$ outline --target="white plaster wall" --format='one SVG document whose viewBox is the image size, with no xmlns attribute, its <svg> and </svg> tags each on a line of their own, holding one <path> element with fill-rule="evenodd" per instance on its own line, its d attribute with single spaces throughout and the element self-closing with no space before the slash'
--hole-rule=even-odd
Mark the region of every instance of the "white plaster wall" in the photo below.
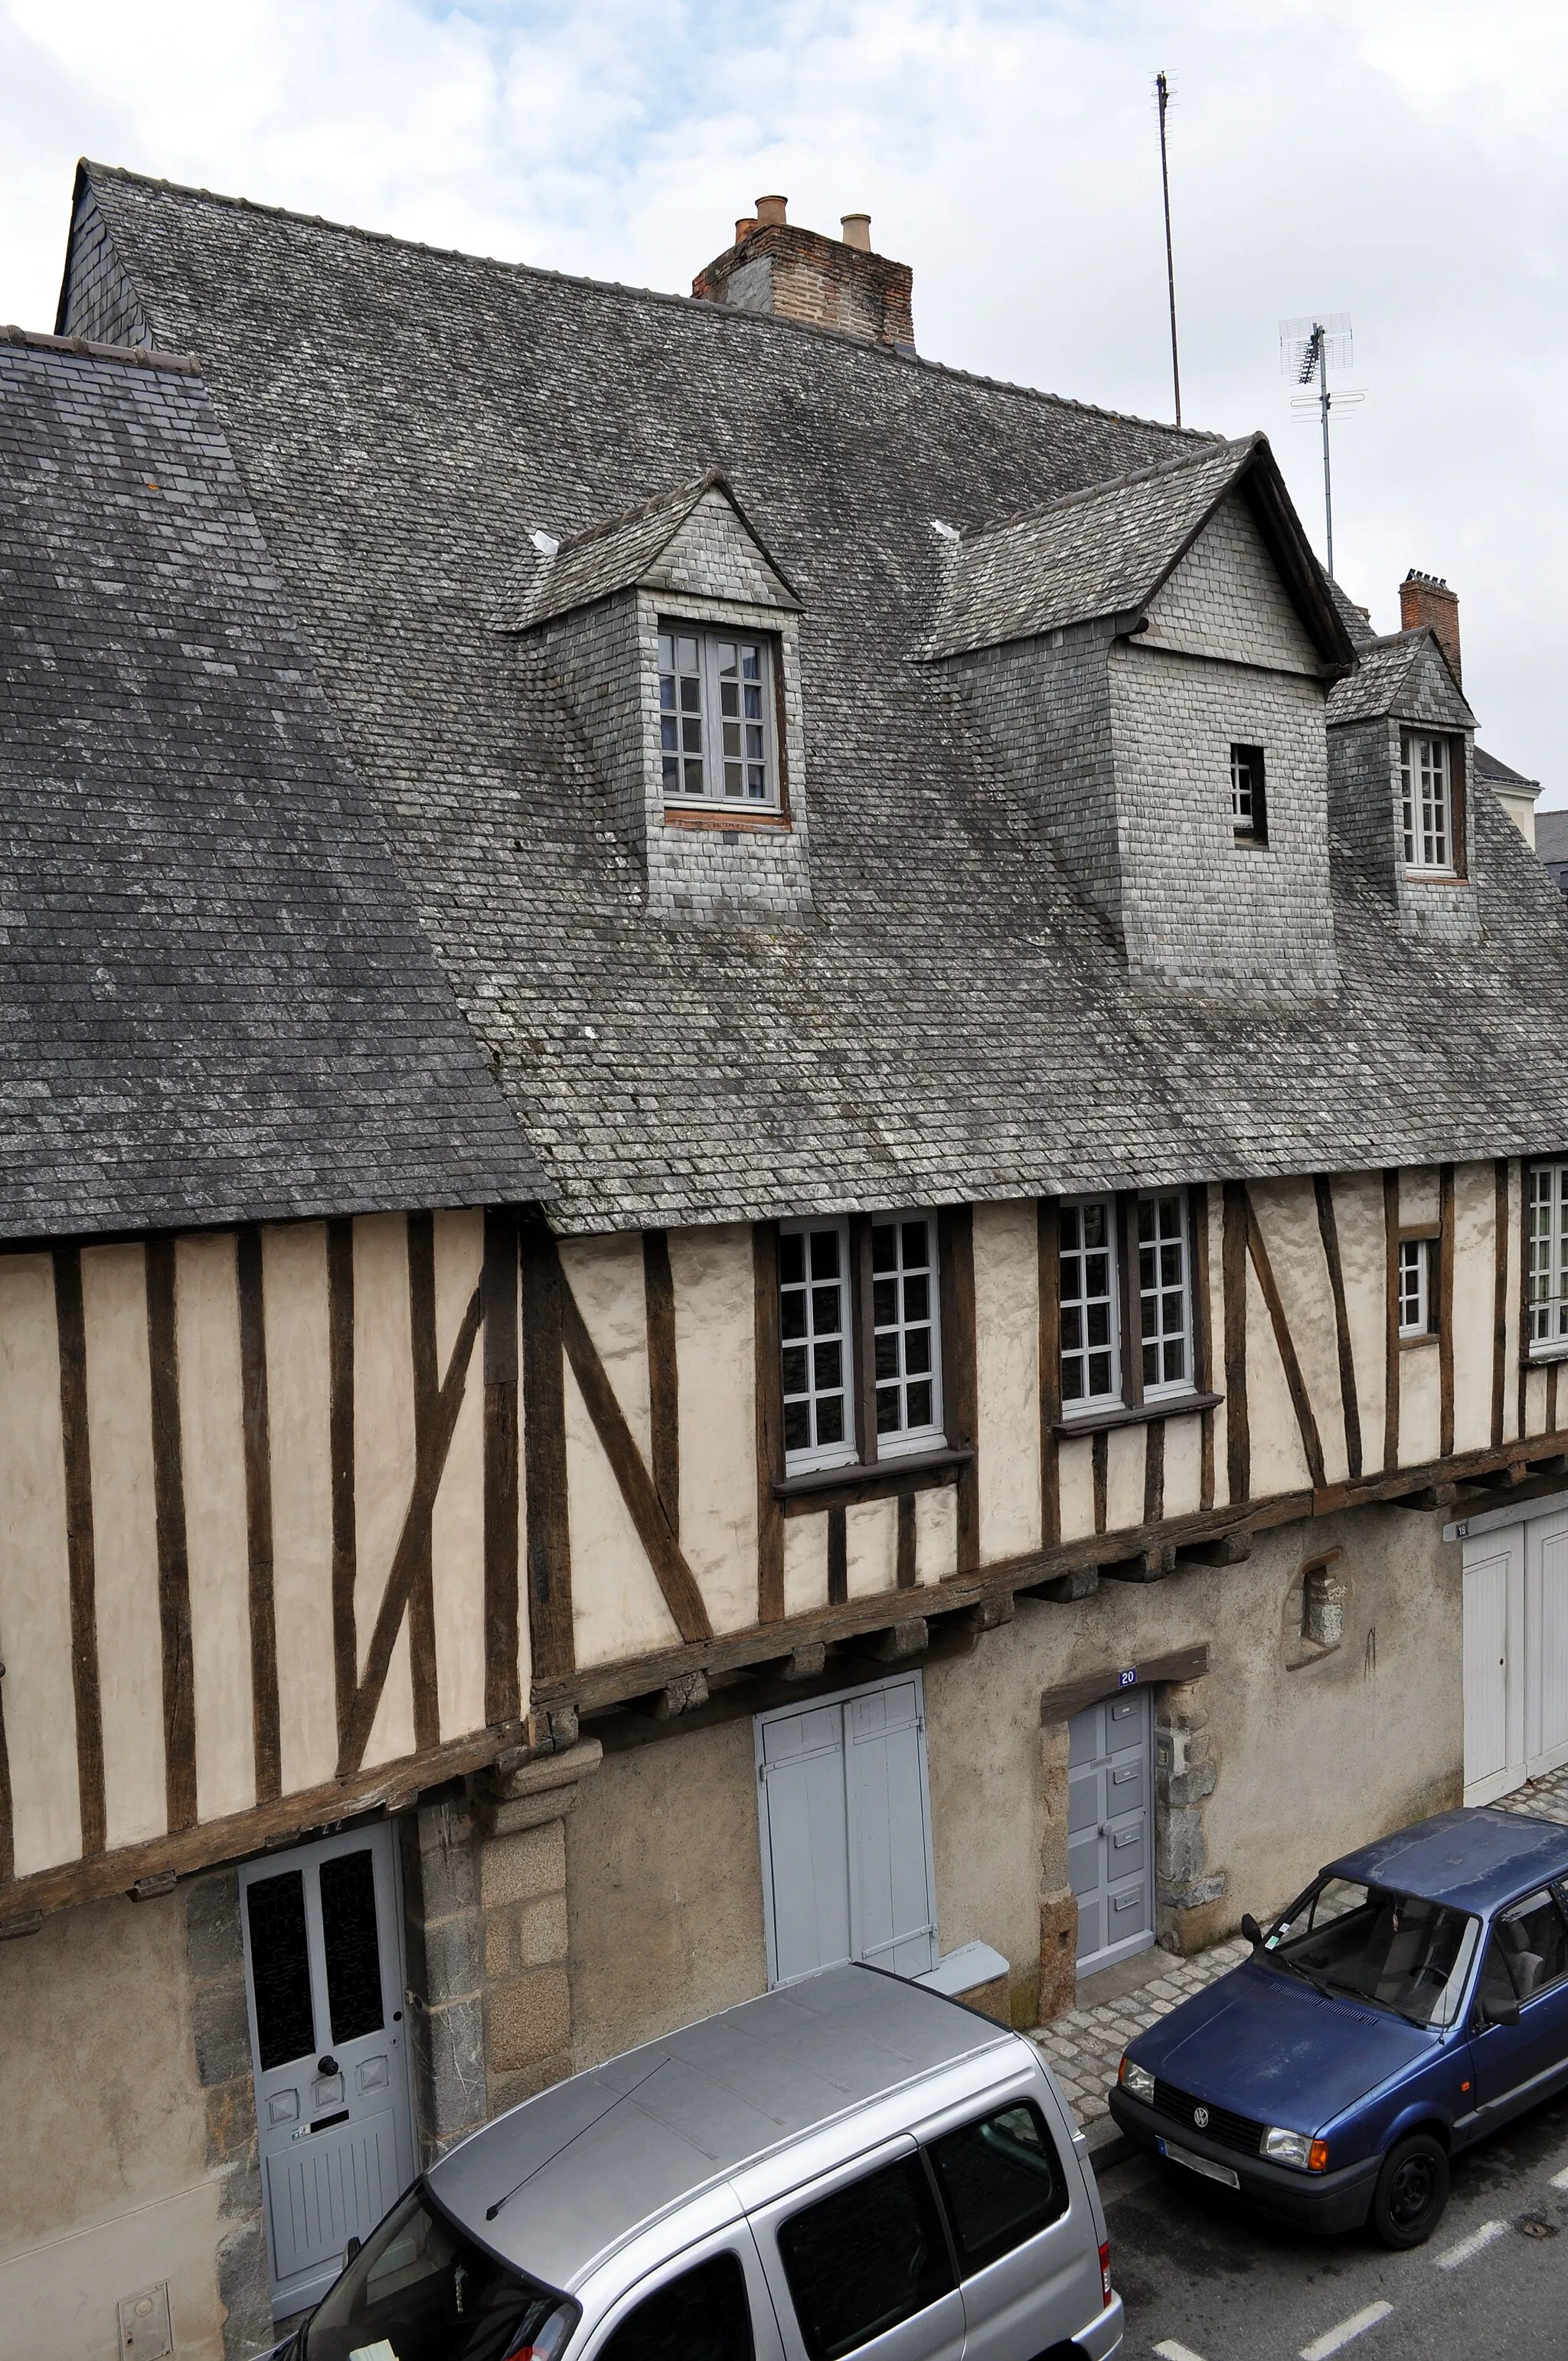
<svg viewBox="0 0 1568 2361">
<path fill-rule="evenodd" d="M 1252 1499 L 1310 1488 L 1310 1480 L 1298 1422 L 1267 1310 L 1249 1256 L 1246 1268 L 1247 1334 L 1247 1387 Z"/>
<path fill-rule="evenodd" d="M 198 1813 L 203 1820 L 247 1809 L 256 1800 L 248 1585 L 248 1549 L 243 1451 L 243 1403 L 235 1237 L 227 1233 L 180 1239 L 176 1250 L 176 1330 L 191 1611 Z"/>
<path fill-rule="evenodd" d="M 1036 1202 L 1026 1200 L 976 1205 L 972 1215 L 976 1342 L 981 1554 L 982 1564 L 1025 1554 L 1041 1545 L 1038 1238 Z"/>
<path fill-rule="evenodd" d="M 1428 1463 L 1438 1456 L 1441 1438 L 1441 1392 L 1440 1355 L 1436 1337 L 1400 1345 L 1400 1409 L 1398 1464 L 1403 1466 Z"/>
<path fill-rule="evenodd" d="M 846 1558 L 848 1596 L 852 1598 L 892 1590 L 896 1587 L 896 1550 L 897 1508 L 894 1499 L 854 1504 L 846 1510 Z"/>
<path fill-rule="evenodd" d="M 574 1373 L 568 1365 L 565 1374 L 566 1462 L 572 1554 L 574 1628 L 577 1664 L 586 1667 L 680 1644 L 680 1633 L 664 1600 L 585 1405 Z"/>
<path fill-rule="evenodd" d="M 755 1473 L 755 1368 L 752 1242 L 749 1224 L 672 1232 L 669 1246 L 674 1298 L 681 1475 L 680 1540 L 717 1632 L 746 1628 L 756 1621 L 757 1495 Z"/>
<path fill-rule="evenodd" d="M 1253 1184 L 1250 1194 L 1322 1448 L 1326 1481 L 1342 1482 L 1348 1473 L 1343 1400 L 1332 1295 L 1318 1219 L 1314 1189 L 1310 1180 L 1263 1180 Z M 1272 1341 L 1273 1330 L 1264 1308 L 1265 1330 Z"/>
<path fill-rule="evenodd" d="M 414 1467 L 413 1391 L 406 1220 L 397 1213 L 359 1218 L 354 1224 L 355 1482 L 357 1562 L 355 1598 L 357 1667 L 363 1677 L 370 1640 L 407 1512 Z M 404 1615 L 364 1757 L 367 1765 L 387 1762 L 413 1752 L 414 1737 L 408 1617 Z"/>
<path fill-rule="evenodd" d="M 20 1876 L 78 1854 L 80 1840 L 59 1364 L 51 1257 L 30 1254 L 0 1257 L 0 1645 L 5 1664 L 5 1706 L 13 1800 L 16 1872 Z"/>
<path fill-rule="evenodd" d="M 1399 1185 L 1400 1223 L 1402 1227 L 1431 1225 L 1435 1228 L 1440 1217 L 1441 1201 L 1441 1180 L 1436 1166 L 1408 1168 L 1401 1171 Z"/>
<path fill-rule="evenodd" d="M 784 1589 L 785 1616 L 805 1613 L 828 1604 L 827 1524 L 826 1516 L 798 1516 L 784 1520 Z"/>
<path fill-rule="evenodd" d="M 562 1239 L 560 1245 L 561 1262 L 572 1292 L 646 1466 L 652 1470 L 652 1426 L 643 1259 L 641 1234 Z"/>
<path fill-rule="evenodd" d="M 1141 1422 L 1112 1431 L 1106 1434 L 1107 1455 L 1106 1510 L 1107 1531 L 1114 1532 L 1142 1524 L 1146 1492 L 1147 1427 Z"/>
<path fill-rule="evenodd" d="M 1200 1414 L 1168 1417 L 1165 1428 L 1164 1506 L 1167 1518 L 1197 1513 L 1201 1504 L 1201 1436 Z"/>
<path fill-rule="evenodd" d="M 264 1323 L 268 1358 L 274 1560 L 274 1615 L 280 1675 L 279 1695 L 281 1784 L 285 1792 L 309 1788 L 332 1778 L 337 1756 L 334 1661 L 330 1435 L 330 1357 L 325 1225 L 304 1224 L 265 1228 L 262 1234 Z"/>
<path fill-rule="evenodd" d="M 1387 1385 L 1387 1244 L 1381 1174 L 1333 1175 L 1332 1189 L 1363 1444 L 1363 1473 L 1371 1475 L 1382 1466 Z"/>
<path fill-rule="evenodd" d="M 483 1471 L 485 1336 L 481 1328 L 470 1359 L 466 1387 L 432 1517 L 432 1558 L 440 1737 L 445 1741 L 485 1727 L 484 1505 Z M 483 1267 L 484 1217 L 480 1212 L 437 1213 L 434 1221 L 437 1369 L 443 1377 Z"/>
<path fill-rule="evenodd" d="M 1496 1183 L 1493 1165 L 1476 1162 L 1458 1166 L 1454 1181 L 1453 1373 L 1455 1451 L 1464 1452 L 1490 1446 L 1495 1314 L 1496 1256 Z"/>
<path fill-rule="evenodd" d="M 916 1495 L 916 1580 L 920 1584 L 938 1582 L 957 1569 L 957 1496 L 954 1488 L 943 1487 Z"/>
<path fill-rule="evenodd" d="M 1089 1437 L 1061 1437 L 1058 1445 L 1058 1491 L 1062 1541 L 1069 1541 L 1090 1536 L 1095 1532 L 1092 1443 Z"/>
<path fill-rule="evenodd" d="M 139 1244 L 83 1249 L 82 1270 L 95 1555 L 95 1602 L 105 1782 L 105 1834 L 110 1848 L 163 1834 L 167 1822 L 161 1693 L 161 1640 L 152 1460 L 145 1256 Z"/>
</svg>

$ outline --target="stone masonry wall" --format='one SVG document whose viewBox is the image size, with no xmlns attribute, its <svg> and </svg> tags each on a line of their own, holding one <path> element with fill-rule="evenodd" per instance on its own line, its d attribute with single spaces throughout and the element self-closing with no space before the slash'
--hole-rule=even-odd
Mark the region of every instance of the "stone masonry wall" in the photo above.
<svg viewBox="0 0 1568 2361">
<path fill-rule="evenodd" d="M 203 2094 L 208 2168 L 223 2179 L 219 2217 L 224 2225 L 215 2257 L 219 2298 L 227 2310 L 223 2339 L 225 2361 L 243 2361 L 268 2349 L 274 2341 L 265 2235 L 237 1881 L 234 1870 L 199 1876 L 183 1888 L 197 2075 Z"/>
</svg>

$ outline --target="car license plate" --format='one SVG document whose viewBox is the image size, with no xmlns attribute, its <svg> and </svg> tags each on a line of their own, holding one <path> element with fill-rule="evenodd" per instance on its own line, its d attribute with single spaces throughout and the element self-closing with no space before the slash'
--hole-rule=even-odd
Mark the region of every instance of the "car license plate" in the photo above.
<svg viewBox="0 0 1568 2361">
<path fill-rule="evenodd" d="M 1159 2136 L 1157 2144 L 1161 2154 L 1202 2176 L 1211 2179 L 1233 2189 L 1239 2189 L 1239 2179 L 1234 2170 L 1183 2148 L 1178 2145 Z"/>
</svg>

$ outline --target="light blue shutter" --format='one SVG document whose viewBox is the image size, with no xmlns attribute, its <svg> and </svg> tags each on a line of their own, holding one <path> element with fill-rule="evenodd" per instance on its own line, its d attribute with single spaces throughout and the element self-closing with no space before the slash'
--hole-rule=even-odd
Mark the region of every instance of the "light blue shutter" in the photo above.
<svg viewBox="0 0 1568 2361">
<path fill-rule="evenodd" d="M 848 1831 L 846 1826 L 842 1708 L 833 1705 L 762 1724 L 763 1852 L 771 1883 L 776 1982 L 782 1983 L 822 1967 L 844 1963 L 850 1956 Z"/>
<path fill-rule="evenodd" d="M 851 1880 L 850 1928 L 854 1957 L 903 1975 L 921 1974 L 936 1964 L 937 1951 L 919 1688 L 907 1679 L 850 1699 L 843 1708 L 846 1736 Z"/>
</svg>

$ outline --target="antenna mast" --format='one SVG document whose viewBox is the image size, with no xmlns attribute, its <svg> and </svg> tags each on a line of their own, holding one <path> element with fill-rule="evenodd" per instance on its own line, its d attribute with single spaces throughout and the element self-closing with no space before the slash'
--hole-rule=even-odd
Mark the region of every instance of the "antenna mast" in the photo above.
<svg viewBox="0 0 1568 2361">
<path fill-rule="evenodd" d="M 1168 79 L 1162 69 L 1155 77 L 1157 104 L 1171 346 L 1175 418 L 1178 428 L 1181 426 L 1181 404 L 1167 140 L 1167 115 L 1170 98 Z"/>
<path fill-rule="evenodd" d="M 1317 394 L 1293 405 L 1299 409 L 1318 409 L 1321 417 L 1324 489 L 1327 570 L 1332 577 L 1334 569 L 1330 429 L 1330 412 L 1335 399 L 1329 390 L 1327 371 L 1331 357 L 1337 367 L 1348 366 L 1354 355 L 1350 315 L 1342 313 L 1280 322 L 1281 367 L 1302 387 L 1317 377 Z M 1338 396 L 1341 402 L 1357 403 L 1365 397 L 1360 390 Z"/>
</svg>

